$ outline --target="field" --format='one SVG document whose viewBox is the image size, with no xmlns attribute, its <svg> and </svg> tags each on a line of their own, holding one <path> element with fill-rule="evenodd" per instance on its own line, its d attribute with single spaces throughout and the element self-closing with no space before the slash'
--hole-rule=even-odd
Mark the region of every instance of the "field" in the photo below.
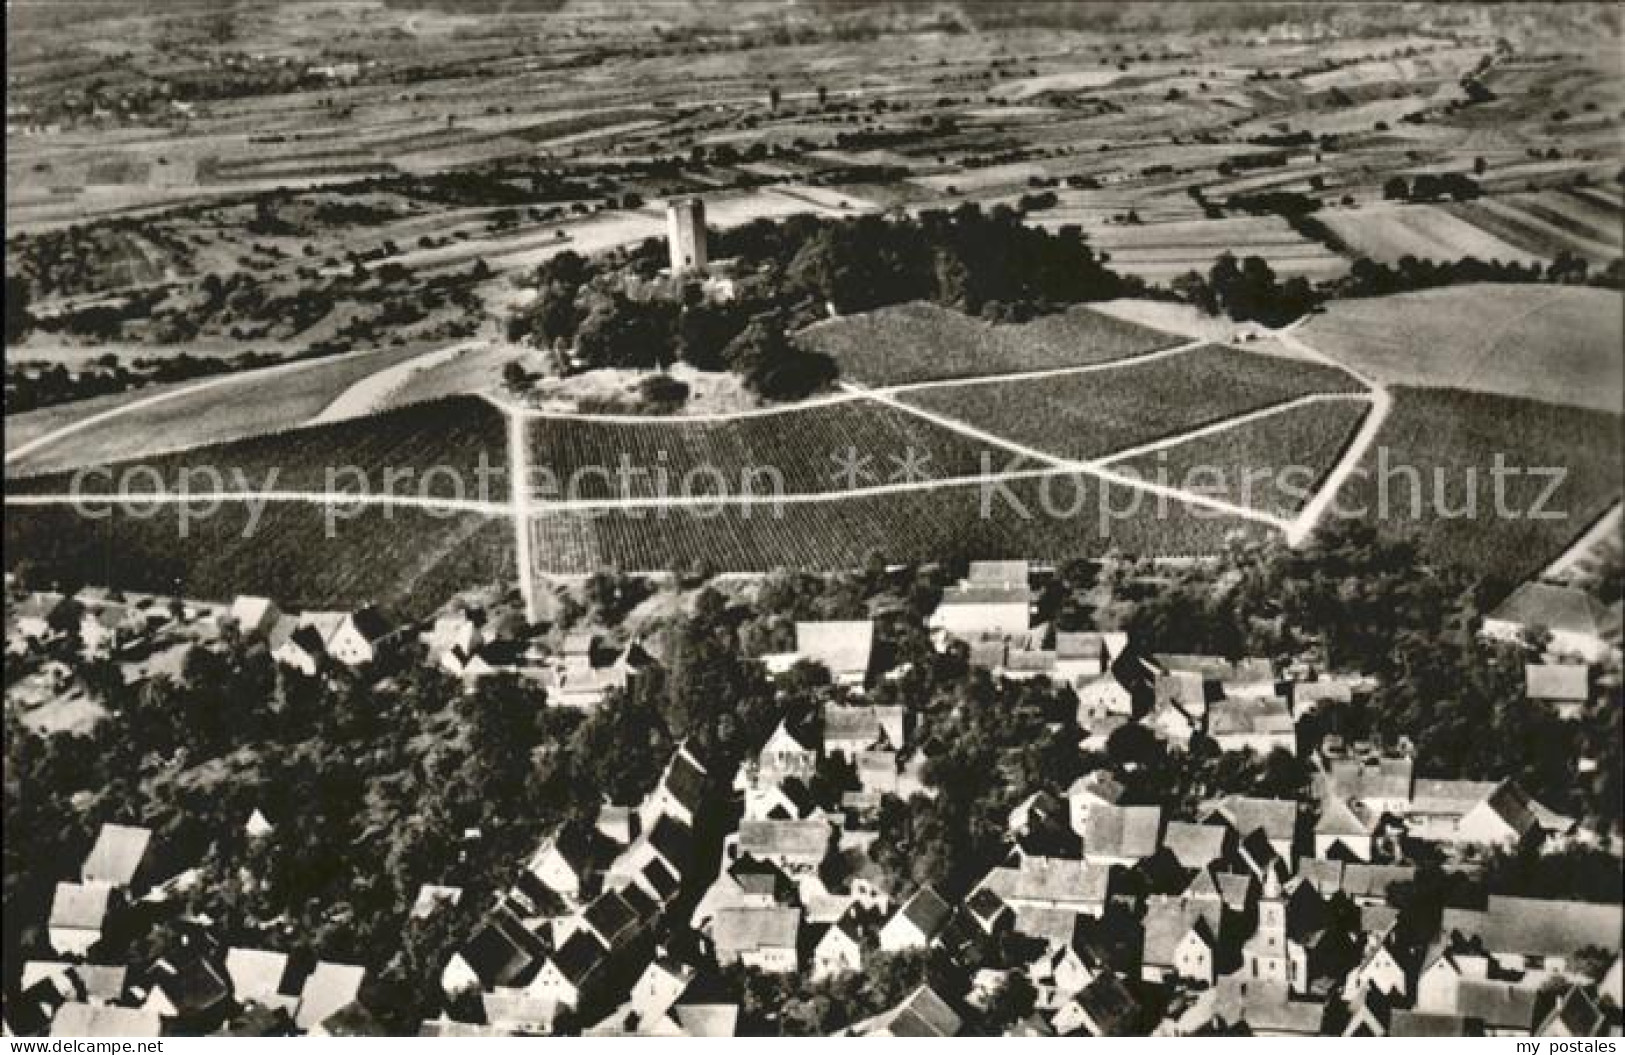
<svg viewBox="0 0 1625 1055">
<path fill-rule="evenodd" d="M 1617 410 L 1625 373 L 1619 352 L 1625 341 L 1618 292 L 1577 287 L 1472 285 L 1373 299 L 1335 302 L 1301 331 L 1302 340 L 1377 380 L 1406 385 L 1448 387 L 1520 397 L 1597 410 Z"/>
<path fill-rule="evenodd" d="M 1540 255 L 1505 241 L 1465 219 L 1461 219 L 1443 206 L 1419 205 L 1374 206 L 1358 210 L 1335 210 L 1322 213 L 1317 217 L 1356 253 L 1380 262 L 1392 263 L 1407 255 L 1420 259 L 1451 260 L 1472 256 L 1482 261 L 1527 262 L 1541 259 Z"/>
<path fill-rule="evenodd" d="M 267 505 L 255 522 L 245 504 L 230 504 L 208 517 L 190 520 L 184 538 L 178 509 L 168 506 L 149 516 L 139 509 L 92 521 L 65 507 L 8 507 L 4 521 L 6 568 L 14 569 L 25 562 L 46 581 L 100 583 L 127 590 L 223 601 L 243 592 L 271 596 L 290 609 L 322 607 L 350 608 L 373 600 L 403 616 L 421 618 L 460 590 L 512 580 L 514 569 L 512 520 L 471 513 L 441 514 L 402 508 L 343 511 L 330 534 L 321 507 L 305 503 Z"/>
<path fill-rule="evenodd" d="M 1151 481 L 1187 488 L 1252 509 L 1284 516 L 1293 516 L 1319 487 L 1348 446 L 1370 406 L 1364 400 L 1341 400 L 1302 406 L 1111 465 L 1118 471 L 1131 471 Z"/>
<path fill-rule="evenodd" d="M 174 493 L 184 484 L 190 490 L 317 492 L 337 490 L 502 502 L 509 500 L 506 421 L 501 413 L 480 397 L 462 396 L 335 423 L 281 431 L 234 442 L 115 462 L 80 481 L 78 489 L 92 493 Z M 68 493 L 74 474 L 57 474 L 9 480 L 12 493 Z"/>
<path fill-rule="evenodd" d="M 932 304 L 914 303 L 817 324 L 798 334 L 799 341 L 836 359 L 844 376 L 871 385 L 885 385 L 1082 365 L 1115 360 L 1177 345 L 1177 337 L 1079 307 L 1021 324 L 990 324 Z"/>
<path fill-rule="evenodd" d="M 531 447 L 531 477 L 538 489 L 553 488 L 553 495 L 583 499 L 648 497 L 662 492 L 677 495 L 811 493 L 867 486 L 896 479 L 911 456 L 922 472 L 935 480 L 971 476 L 980 472 L 985 448 L 992 465 L 1001 462 L 998 451 L 900 410 L 864 400 L 719 421 L 595 421 L 583 419 L 537 418 L 528 423 Z M 855 475 L 843 473 L 842 460 L 852 455 L 867 460 Z M 623 462 L 629 471 L 624 486 L 615 474 Z"/>
<path fill-rule="evenodd" d="M 1600 265 L 1620 258 L 1625 214 L 1616 198 L 1611 199 L 1599 190 L 1574 187 L 1490 198 L 1446 207 L 1449 211 L 1533 255 L 1549 259 L 1565 251 Z"/>
<path fill-rule="evenodd" d="M 1265 533 L 1263 526 L 1121 487 L 1104 488 L 1091 478 L 1067 475 L 1048 479 L 1048 505 L 1041 496 L 1046 484 L 1036 480 L 1017 481 L 1003 490 L 972 484 L 922 491 L 812 502 L 728 507 L 708 517 L 690 509 L 618 511 L 590 515 L 557 512 L 534 517 L 533 551 L 538 574 L 571 575 L 611 566 L 626 570 L 687 570 L 700 561 L 719 571 L 766 571 L 778 568 L 826 570 L 861 566 L 874 553 L 889 561 L 940 561 L 956 557 L 1061 559 L 1102 554 L 1112 548 L 1149 555 L 1188 555 L 1214 552 L 1231 532 Z"/>
<path fill-rule="evenodd" d="M 164 393 L 182 393 L 94 424 L 6 464 L 7 476 L 39 474 L 233 440 L 299 426 L 313 418 L 355 382 L 375 372 L 423 354 L 422 347 L 376 351 L 228 375 L 221 378 L 142 389 L 6 417 L 7 451 L 78 421 Z M 210 386 L 195 392 L 186 391 L 204 383 Z"/>
<path fill-rule="evenodd" d="M 1617 414 L 1579 410 L 1504 396 L 1434 389 L 1395 389 L 1395 407 L 1357 473 L 1337 498 L 1332 515 L 1365 517 L 1394 534 L 1413 535 L 1429 557 L 1513 584 L 1547 565 L 1621 496 L 1621 418 Z M 1513 470 L 1548 468 L 1561 474 L 1561 481 L 1548 497 L 1549 473 L 1522 473 L 1506 477 L 1504 515 L 1497 512 L 1492 472 L 1498 455 Z"/>
<path fill-rule="evenodd" d="M 1031 380 L 999 381 L 906 393 L 903 398 L 910 403 L 960 419 L 988 431 L 1050 454 L 1073 459 L 1095 458 L 1315 392 L 1360 391 L 1353 379 L 1340 371 L 1317 364 L 1259 355 L 1213 344 L 1152 363 L 1090 373 Z"/>
<path fill-rule="evenodd" d="M 1216 219 L 1179 222 L 1099 225 L 1088 228 L 1090 244 L 1106 254 L 1112 269 L 1162 283 L 1192 270 L 1206 273 L 1219 256 L 1228 251 L 1240 256 L 1255 255 L 1264 258 L 1278 274 L 1287 277 L 1301 275 L 1318 281 L 1336 277 L 1347 271 L 1348 262 L 1320 244 L 1301 237 L 1279 216 Z"/>
</svg>

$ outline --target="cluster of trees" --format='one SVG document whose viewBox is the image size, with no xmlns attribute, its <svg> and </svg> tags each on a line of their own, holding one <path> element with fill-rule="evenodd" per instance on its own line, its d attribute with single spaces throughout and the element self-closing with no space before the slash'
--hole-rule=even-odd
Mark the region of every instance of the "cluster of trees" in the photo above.
<svg viewBox="0 0 1625 1055">
<path fill-rule="evenodd" d="M 1224 314 L 1237 321 L 1253 321 L 1274 327 L 1290 322 L 1320 302 L 1308 280 L 1299 275 L 1282 282 L 1267 261 L 1255 255 L 1239 260 L 1228 252 L 1219 257 L 1206 275 L 1193 271 L 1177 278 L 1171 284 L 1175 295 L 1209 314 Z"/>
<path fill-rule="evenodd" d="M 1448 198 L 1455 201 L 1472 200 L 1482 195 L 1482 186 L 1464 173 L 1424 173 L 1416 176 L 1409 182 L 1402 176 L 1390 177 L 1383 185 L 1384 199 L 1414 202 L 1431 202 Z"/>
</svg>

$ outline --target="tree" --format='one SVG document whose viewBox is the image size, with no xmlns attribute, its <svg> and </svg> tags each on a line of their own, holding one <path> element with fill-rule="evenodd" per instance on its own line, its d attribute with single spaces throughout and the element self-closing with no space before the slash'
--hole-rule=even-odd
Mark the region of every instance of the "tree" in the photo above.
<svg viewBox="0 0 1625 1055">
<path fill-rule="evenodd" d="M 774 318 L 755 319 L 724 350 L 723 356 L 730 368 L 741 375 L 748 388 L 770 399 L 794 399 L 806 396 L 832 382 L 838 372 L 832 359 L 822 354 L 802 350 L 787 337 L 781 320 Z"/>
<path fill-rule="evenodd" d="M 8 346 L 21 341 L 27 334 L 32 325 L 32 318 L 29 312 L 29 295 L 27 282 L 20 276 L 7 274 L 4 281 L 5 319 L 5 341 Z"/>
<path fill-rule="evenodd" d="M 1407 200 L 1410 196 L 1410 188 L 1406 180 L 1400 176 L 1394 176 L 1385 181 L 1383 185 L 1383 196 L 1385 200 Z"/>
</svg>

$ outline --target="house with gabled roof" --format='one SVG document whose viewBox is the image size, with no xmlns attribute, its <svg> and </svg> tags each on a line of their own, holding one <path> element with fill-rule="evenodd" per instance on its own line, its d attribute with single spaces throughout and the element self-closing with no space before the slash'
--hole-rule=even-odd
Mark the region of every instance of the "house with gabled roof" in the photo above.
<svg viewBox="0 0 1625 1055">
<path fill-rule="evenodd" d="M 940 937 L 947 927 L 953 910 L 931 886 L 921 888 L 901 904 L 879 932 L 880 947 L 888 952 L 928 947 Z"/>
<path fill-rule="evenodd" d="M 1581 717 L 1590 699 L 1591 692 L 1589 668 L 1585 664 L 1569 663 L 1537 663 L 1525 665 L 1526 698 L 1531 702 L 1550 706 L 1560 717 L 1571 720 Z"/>
<path fill-rule="evenodd" d="M 450 959 L 442 972 L 440 980 L 442 990 L 450 997 L 474 989 L 484 990 L 522 984 L 534 976 L 537 966 L 548 955 L 549 945 L 543 936 L 528 927 L 509 903 L 502 900 L 488 915 Z"/>
<path fill-rule="evenodd" d="M 1303 1037 L 1319 1035 L 1326 1016 L 1326 1005 L 1320 1001 L 1297 999 L 1285 984 L 1266 982 L 1244 977 L 1239 973 L 1221 978 L 1215 983 L 1212 1016 L 1214 1022 L 1230 1027 L 1245 1025 L 1252 1035 L 1263 1037 Z"/>
<path fill-rule="evenodd" d="M 1147 981 L 1163 982 L 1173 978 L 1181 978 L 1211 986 L 1221 957 L 1220 938 L 1223 928 L 1223 911 L 1221 905 L 1213 902 L 1166 898 L 1157 898 L 1147 903 L 1142 924 L 1141 976 Z"/>
<path fill-rule="evenodd" d="M 863 933 L 851 908 L 842 917 L 828 926 L 818 938 L 813 948 L 811 978 L 817 981 L 843 974 L 862 971 L 864 962 Z"/>
<path fill-rule="evenodd" d="M 145 827 L 105 823 L 100 828 L 96 839 L 81 867 L 81 880 L 86 883 L 104 883 L 116 889 L 130 889 L 141 884 L 148 865 L 148 852 L 152 836 L 151 830 Z"/>
<path fill-rule="evenodd" d="M 677 747 L 663 774 L 661 781 L 644 801 L 639 810 L 643 829 L 648 830 L 659 816 L 667 815 L 691 827 L 704 796 L 708 771 L 685 741 Z"/>
<path fill-rule="evenodd" d="M 315 677 L 326 654 L 325 639 L 321 628 L 305 623 L 293 616 L 283 616 L 277 620 L 268 634 L 266 641 L 272 657 L 278 664 L 298 671 L 308 677 Z"/>
<path fill-rule="evenodd" d="M 798 968 L 798 944 L 801 922 L 801 909 L 787 906 L 749 907 L 722 908 L 713 920 L 710 928 L 717 962 L 722 965 L 740 963 L 767 973 L 790 973 Z"/>
<path fill-rule="evenodd" d="M 1532 1035 L 1541 1037 L 1562 1038 L 1586 1038 L 1617 1034 L 1619 1008 L 1615 1006 L 1611 1009 L 1602 1004 L 1595 993 L 1586 987 L 1572 984 L 1558 994 L 1549 1009 L 1540 1015 Z"/>
<path fill-rule="evenodd" d="M 873 656 L 874 626 L 873 620 L 797 621 L 795 625 L 797 658 L 816 662 L 828 670 L 835 685 L 862 689 L 870 678 Z"/>
<path fill-rule="evenodd" d="M 1207 823 L 1223 823 L 1231 827 L 1244 843 L 1254 832 L 1260 832 L 1276 855 L 1289 866 L 1295 860 L 1300 812 L 1298 803 L 1292 800 L 1230 795 L 1206 805 L 1201 818 Z"/>
<path fill-rule="evenodd" d="M 237 625 L 239 635 L 245 640 L 264 639 L 281 617 L 281 611 L 274 601 L 265 597 L 239 595 L 234 599 L 229 611 L 230 618 Z"/>
<path fill-rule="evenodd" d="M 1130 866 L 1155 854 L 1161 845 L 1162 829 L 1162 811 L 1160 806 L 1126 806 L 1114 804 L 1097 806 L 1090 810 L 1083 834 L 1083 853 L 1086 860 L 1098 864 Z"/>
<path fill-rule="evenodd" d="M 789 720 L 780 721 L 757 754 L 754 777 L 757 783 L 778 784 L 793 777 L 804 782 L 811 778 L 816 770 L 819 756 L 819 745 L 809 729 L 792 729 Z"/>
<path fill-rule="evenodd" d="M 1112 888 L 1112 865 L 1062 858 L 1050 858 L 1024 855 L 1016 865 L 994 868 L 979 886 L 992 890 L 1014 911 L 1017 931 L 1027 934 L 1030 921 L 1045 911 L 1069 915 L 1097 917 L 1104 913 Z"/>
<path fill-rule="evenodd" d="M 943 591 L 941 601 L 929 620 L 932 629 L 963 640 L 981 637 L 999 637 L 1021 635 L 1029 629 L 1035 596 L 1029 584 L 1029 572 L 1025 562 L 1016 561 L 971 562 L 969 574 L 958 584 Z"/>
<path fill-rule="evenodd" d="M 1395 1009 L 1390 1013 L 1388 1037 L 1413 1037 L 1417 1038 L 1483 1036 L 1481 1024 L 1470 1022 L 1462 1016 L 1450 1014 L 1439 1014 L 1407 1009 Z"/>
<path fill-rule="evenodd" d="M 823 748 L 830 755 L 839 754 L 854 760 L 863 752 L 879 748 L 901 749 L 907 746 L 905 726 L 906 712 L 902 706 L 850 705 L 828 703 L 822 708 Z"/>
<path fill-rule="evenodd" d="M 574 903 L 592 895 L 595 882 L 616 856 L 616 847 L 595 829 L 583 823 L 567 822 L 545 839 L 532 854 L 526 866 L 527 872 L 534 876 L 548 889 L 568 903 Z"/>
<path fill-rule="evenodd" d="M 48 938 L 51 947 L 58 955 L 86 956 L 92 946 L 101 939 L 104 925 L 110 907 L 114 902 L 114 887 L 105 883 L 76 883 L 58 882 L 55 888 L 47 923 Z"/>
<path fill-rule="evenodd" d="M 1251 750 L 1262 759 L 1275 750 L 1297 754 L 1296 725 L 1287 702 L 1276 695 L 1255 697 L 1222 699 L 1211 704 L 1206 711 L 1206 735 L 1224 752 Z"/>
<path fill-rule="evenodd" d="M 280 1008 L 292 1015 L 297 1009 L 298 998 L 296 993 L 290 991 L 289 955 L 278 951 L 232 947 L 226 954 L 225 969 L 230 982 L 233 999 L 240 1004 L 252 1002 L 268 1008 Z"/>
<path fill-rule="evenodd" d="M 1146 1008 L 1116 974 L 1104 970 L 1061 1008 L 1051 1020 L 1057 1034 L 1064 1036 L 1114 1037 L 1143 1036 L 1148 1032 L 1150 1025 Z"/>
<path fill-rule="evenodd" d="M 1413 796 L 1414 761 L 1409 753 L 1377 750 L 1367 747 L 1352 751 L 1340 749 L 1322 758 L 1321 781 L 1324 794 L 1362 803 L 1372 811 L 1401 814 L 1409 807 Z"/>
<path fill-rule="evenodd" d="M 1054 644 L 1055 660 L 1055 678 L 1063 683 L 1076 686 L 1097 678 L 1106 673 L 1115 659 L 1127 646 L 1127 634 L 1117 633 L 1056 631 Z"/>
<path fill-rule="evenodd" d="M 864 1037 L 946 1037 L 957 1036 L 963 1027 L 963 1019 L 930 985 L 922 985 L 897 1005 L 881 1014 L 854 1024 L 842 1033 Z"/>
<path fill-rule="evenodd" d="M 1601 662 L 1620 647 L 1620 613 L 1578 587 L 1533 581 L 1521 585 L 1483 620 L 1481 634 L 1492 639 L 1522 644 L 1530 630 L 1542 628 L 1551 634 L 1549 651 L 1562 655 L 1578 656 L 1589 662 Z"/>
<path fill-rule="evenodd" d="M 1373 854 L 1375 834 L 1381 818 L 1367 809 L 1361 804 L 1330 795 L 1322 800 L 1314 831 L 1315 857 L 1320 858 L 1340 857 L 1369 861 Z"/>
<path fill-rule="evenodd" d="M 549 1001 L 559 1007 L 573 1008 L 580 1004 L 584 992 L 590 987 L 609 958 L 610 951 L 591 929 L 579 929 L 570 935 L 556 950 L 546 957 L 534 977 L 524 989 L 529 996 Z"/>
<path fill-rule="evenodd" d="M 1163 834 L 1162 843 L 1182 868 L 1204 870 L 1214 863 L 1228 859 L 1235 849 L 1236 833 L 1227 824 L 1204 824 L 1175 820 L 1168 822 Z"/>
<path fill-rule="evenodd" d="M 1079 777 L 1067 791 L 1071 825 L 1074 831 L 1081 837 L 1087 829 L 1089 815 L 1096 806 L 1113 806 L 1121 799 L 1124 789 L 1108 769 L 1098 769 Z"/>
<path fill-rule="evenodd" d="M 155 1011 L 144 1008 L 133 1008 L 78 1002 L 63 1003 L 51 1021 L 50 1036 L 65 1038 L 158 1038 L 162 1032 L 160 1016 Z"/>
<path fill-rule="evenodd" d="M 805 820 L 788 820 L 742 821 L 737 832 L 731 839 L 732 852 L 736 855 L 747 855 L 763 861 L 770 861 L 789 872 L 817 869 L 831 852 L 835 828 L 827 819 L 816 817 Z"/>
<path fill-rule="evenodd" d="M 1405 818 L 1411 835 L 1423 840 L 1454 845 L 1482 845 L 1515 846 L 1540 837 L 1543 825 L 1535 803 L 1514 781 L 1417 780 Z"/>
</svg>

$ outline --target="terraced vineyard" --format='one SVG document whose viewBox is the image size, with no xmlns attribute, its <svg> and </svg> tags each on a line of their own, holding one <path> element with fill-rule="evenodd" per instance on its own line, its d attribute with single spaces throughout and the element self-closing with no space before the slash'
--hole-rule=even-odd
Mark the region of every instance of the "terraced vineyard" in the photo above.
<svg viewBox="0 0 1625 1055">
<path fill-rule="evenodd" d="M 1042 557 L 1055 560 L 1101 554 L 1114 547 L 1149 556 L 1211 553 L 1236 531 L 1257 537 L 1269 530 L 1256 523 L 1199 509 L 1131 488 L 1103 485 L 1094 477 L 1063 474 L 1043 480 L 1018 480 L 999 489 L 975 483 L 926 491 L 852 497 L 814 502 L 722 507 L 709 515 L 683 508 L 544 513 L 533 517 L 533 554 L 538 574 L 580 574 L 603 566 L 632 570 L 686 570 L 701 563 L 713 569 L 751 572 L 783 568 L 817 570 L 860 566 L 873 553 L 892 561 L 936 561 L 954 558 Z"/>
<path fill-rule="evenodd" d="M 1092 373 L 931 389 L 903 394 L 904 401 L 951 417 L 1049 454 L 1072 459 L 1096 458 L 1314 392 L 1362 392 L 1357 382 L 1341 371 L 1312 362 L 1265 356 L 1216 345 L 1149 363 Z"/>
<path fill-rule="evenodd" d="M 273 596 L 290 608 L 347 607 L 374 600 L 407 617 L 424 617 L 457 591 L 493 584 L 512 585 L 515 570 L 513 525 L 510 518 L 398 508 L 348 509 L 329 525 L 322 507 L 304 503 L 272 503 L 256 513 L 243 503 L 228 503 L 209 516 L 191 519 L 183 536 L 180 511 L 174 507 L 121 512 L 91 521 L 68 507 L 9 507 L 3 522 L 8 561 L 21 554 L 44 580 L 67 584 L 91 582 L 128 590 L 220 601 L 244 592 Z"/>
<path fill-rule="evenodd" d="M 1115 470 L 1132 471 L 1155 483 L 1200 490 L 1208 495 L 1263 512 L 1291 517 L 1317 490 L 1355 435 L 1370 406 L 1365 400 L 1339 400 L 1302 406 L 1112 465 Z"/>
<path fill-rule="evenodd" d="M 985 450 L 992 465 L 998 450 L 904 412 L 865 400 L 715 422 L 670 420 L 627 421 L 539 418 L 528 423 L 531 446 L 531 478 L 540 498 L 647 498 L 661 494 L 680 495 L 807 493 L 870 486 L 894 480 L 912 457 L 920 473 L 939 480 L 980 473 Z"/>
<path fill-rule="evenodd" d="M 1545 566 L 1620 497 L 1622 420 L 1617 414 L 1560 407 L 1524 399 L 1440 389 L 1396 388 L 1394 409 L 1354 477 L 1339 495 L 1332 514 L 1369 518 L 1387 532 L 1414 536 L 1430 557 L 1494 576 L 1509 586 Z M 1516 473 L 1504 476 L 1505 501 L 1498 511 L 1493 472 L 1498 461 Z"/>
<path fill-rule="evenodd" d="M 935 305 L 915 303 L 852 316 L 814 326 L 800 335 L 801 342 L 836 359 L 844 376 L 871 385 L 886 385 L 1083 365 L 1106 362 L 1177 345 L 1181 338 L 1078 307 L 1020 325 L 990 324 Z"/>
<path fill-rule="evenodd" d="M 507 502 L 512 488 L 507 476 L 507 431 L 504 416 L 483 399 L 464 395 L 357 419 L 268 434 L 241 441 L 111 463 L 86 473 L 56 473 L 7 481 L 13 493 L 56 494 L 76 490 L 90 493 L 176 491 L 184 483 L 189 490 L 314 492 L 357 491 L 497 502 Z"/>
</svg>

